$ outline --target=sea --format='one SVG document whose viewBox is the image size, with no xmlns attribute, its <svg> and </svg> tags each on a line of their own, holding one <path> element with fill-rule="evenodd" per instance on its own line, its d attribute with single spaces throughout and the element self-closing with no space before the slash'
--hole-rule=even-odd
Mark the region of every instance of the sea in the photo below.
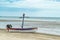
<svg viewBox="0 0 60 40">
<path fill-rule="evenodd" d="M 51 34 L 56 35 L 60 35 L 60 17 L 27 17 L 25 18 L 24 19 L 24 23 L 23 28 L 24 28 L 37 27 L 39 29 L 35 32 L 40 33 Z M 6 16 L 8 17 L 0 17 L 0 28 L 6 29 L 6 25 L 9 24 L 11 24 L 13 28 L 21 28 L 22 24 L 22 19 L 24 18 L 20 17 L 10 17 Z"/>
<path fill-rule="evenodd" d="M 26 22 L 24 22 L 24 27 L 32 27 L 32 26 L 36 27 L 37 25 L 37 27 L 40 26 L 47 25 L 47 23 L 50 23 L 48 25 L 59 25 L 60 23 L 60 17 L 27 17 L 23 19 L 28 21 Z M 9 16 L 11 17 L 7 16 L 1 16 L 0 19 L 0 28 L 6 28 L 6 25 L 9 24 L 10 24 L 14 27 L 21 27 L 22 25 L 22 19 L 24 18 L 20 17 L 13 17 Z M 16 21 L 15 22 L 15 20 L 16 20 Z M 19 22 L 19 20 L 20 20 L 20 21 Z M 55 23 L 56 23 L 57 24 L 55 24 Z"/>
</svg>

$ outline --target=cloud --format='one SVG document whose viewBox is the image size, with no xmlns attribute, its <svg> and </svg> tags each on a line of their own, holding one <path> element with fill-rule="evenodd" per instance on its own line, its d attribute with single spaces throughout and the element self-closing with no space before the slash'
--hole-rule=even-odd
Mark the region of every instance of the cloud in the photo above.
<svg viewBox="0 0 60 40">
<path fill-rule="evenodd" d="M 60 3 L 58 2 L 51 1 L 47 0 L 49 1 L 45 0 L 25 0 L 21 1 L 10 3 L 9 2 L 1 3 L 0 4 L 8 7 L 12 7 L 25 8 L 60 8 Z"/>
<path fill-rule="evenodd" d="M 0 2 L 14 2 L 23 1 L 25 0 L 0 0 Z"/>
<path fill-rule="evenodd" d="M 1 10 L 0 11 L 4 11 L 13 12 L 20 12 L 18 13 L 26 12 L 27 15 L 31 16 L 60 16 L 57 14 L 60 14 L 60 2 L 59 2 L 52 0 L 25 0 L 21 1 L 22 0 L 18 1 L 14 1 L 11 3 L 8 1 L 6 1 L 2 2 L 4 1 L 0 2 L 0 6 L 4 6 L 2 8 L 0 7 Z M 13 14 L 17 15 L 14 13 L 13 13 Z M 56 15 L 54 15 L 54 14 L 55 14 Z"/>
</svg>

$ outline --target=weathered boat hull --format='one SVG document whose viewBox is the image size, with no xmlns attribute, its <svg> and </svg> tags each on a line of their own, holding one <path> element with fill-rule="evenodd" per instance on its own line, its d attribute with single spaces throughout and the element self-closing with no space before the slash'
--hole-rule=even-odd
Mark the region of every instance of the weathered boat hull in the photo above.
<svg viewBox="0 0 60 40">
<path fill-rule="evenodd" d="M 24 29 L 20 28 L 7 28 L 8 32 L 36 32 L 37 28 L 22 28 Z"/>
</svg>

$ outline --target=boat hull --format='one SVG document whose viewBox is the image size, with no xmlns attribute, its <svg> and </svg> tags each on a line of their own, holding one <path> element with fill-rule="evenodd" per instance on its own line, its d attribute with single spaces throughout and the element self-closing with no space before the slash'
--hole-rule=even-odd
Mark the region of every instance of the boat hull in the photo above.
<svg viewBox="0 0 60 40">
<path fill-rule="evenodd" d="M 9 32 L 36 32 L 36 30 L 9 30 Z"/>
<path fill-rule="evenodd" d="M 38 28 L 22 28 L 24 29 L 20 28 L 7 28 L 8 32 L 36 32 L 36 29 Z"/>
</svg>

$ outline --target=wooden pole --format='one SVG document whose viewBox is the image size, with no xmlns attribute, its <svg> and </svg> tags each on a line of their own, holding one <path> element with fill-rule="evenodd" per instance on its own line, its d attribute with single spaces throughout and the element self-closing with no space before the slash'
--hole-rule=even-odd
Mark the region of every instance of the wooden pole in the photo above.
<svg viewBox="0 0 60 40">
<path fill-rule="evenodd" d="M 22 22 L 22 26 L 21 26 L 23 30 L 24 22 L 25 14 L 23 12 Z"/>
</svg>

